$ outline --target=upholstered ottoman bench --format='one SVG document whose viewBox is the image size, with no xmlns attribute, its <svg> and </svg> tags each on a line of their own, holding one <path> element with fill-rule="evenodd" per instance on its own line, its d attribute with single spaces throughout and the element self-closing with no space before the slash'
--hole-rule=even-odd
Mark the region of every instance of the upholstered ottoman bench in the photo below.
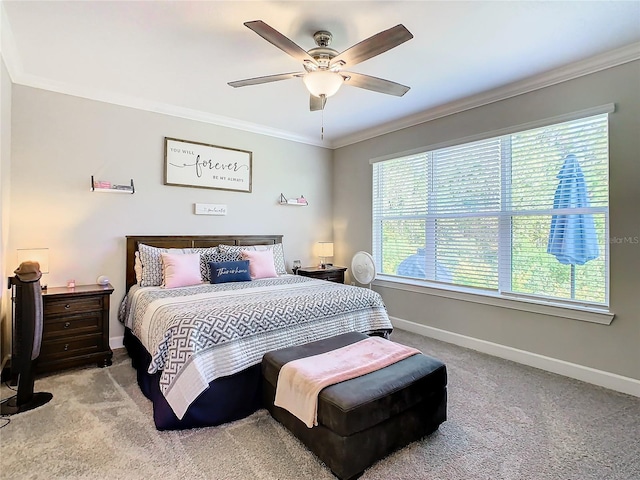
<svg viewBox="0 0 640 480">
<path fill-rule="evenodd" d="M 264 355 L 262 365 L 264 405 L 275 419 L 279 421 L 326 464 L 336 476 L 342 480 L 358 478 L 367 467 L 392 452 L 435 431 L 446 418 L 446 366 L 439 360 L 420 354 L 415 355 L 371 373 L 324 388 L 319 394 L 317 410 L 317 425 L 310 429 L 300 420 L 286 410 L 274 405 L 275 393 L 280 370 L 285 363 L 302 358 L 325 353 L 365 339 L 366 335 L 353 332 L 303 345 L 270 352 Z"/>
</svg>

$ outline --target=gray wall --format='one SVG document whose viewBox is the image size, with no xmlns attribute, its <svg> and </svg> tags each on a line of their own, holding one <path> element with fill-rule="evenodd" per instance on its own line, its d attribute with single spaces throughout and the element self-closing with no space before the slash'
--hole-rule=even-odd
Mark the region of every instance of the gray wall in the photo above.
<svg viewBox="0 0 640 480">
<path fill-rule="evenodd" d="M 313 243 L 332 237 L 332 152 L 322 148 L 185 119 L 142 111 L 18 85 L 13 85 L 12 112 L 11 210 L 5 273 L 15 268 L 16 248 L 49 247 L 50 272 L 44 279 L 51 286 L 64 286 L 69 279 L 75 279 L 76 284 L 94 284 L 98 275 L 108 275 L 115 289 L 112 299 L 110 334 L 115 343 L 123 331 L 116 317 L 117 307 L 125 292 L 125 236 L 139 234 L 282 234 L 288 269 L 295 258 L 306 264 L 318 261 L 313 255 Z M 253 193 L 245 193 L 163 185 L 164 136 L 253 151 Z M 127 183 L 133 177 L 136 188 L 135 195 L 95 193 L 90 191 L 90 175 L 115 183 Z M 228 204 L 228 216 L 203 216 L 193 214 L 193 203 Z M 281 192 L 288 196 L 304 195 L 310 203 L 307 207 L 280 206 L 278 200 Z"/>
<path fill-rule="evenodd" d="M 609 103 L 616 103 L 616 112 L 610 116 L 610 236 L 614 239 L 640 239 L 640 62 L 636 61 L 536 91 L 438 119 L 339 149 L 334 152 L 334 238 L 337 245 L 335 263 L 347 265 L 352 255 L 359 250 L 371 251 L 371 172 L 370 159 L 556 116 Z M 479 304 L 381 287 L 375 287 L 382 294 L 390 315 L 405 320 L 640 380 L 640 243 L 611 243 L 610 292 L 611 309 L 616 315 L 612 324 L 608 326 Z"/>
<path fill-rule="evenodd" d="M 0 56 L 0 273 L 5 272 L 5 262 L 9 230 L 10 182 L 11 136 L 11 100 L 12 84 L 4 60 Z M 9 303 L 10 297 L 9 292 L 5 287 L 3 273 L 0 285 L 0 360 L 3 366 L 10 353 L 11 319 L 9 313 Z"/>
</svg>

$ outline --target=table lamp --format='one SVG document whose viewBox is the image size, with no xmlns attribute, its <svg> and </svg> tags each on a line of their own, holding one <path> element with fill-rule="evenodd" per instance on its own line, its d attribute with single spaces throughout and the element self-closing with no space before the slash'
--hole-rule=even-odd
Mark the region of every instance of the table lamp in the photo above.
<svg viewBox="0 0 640 480">
<path fill-rule="evenodd" d="M 333 242 L 319 242 L 319 254 L 321 262 L 320 263 L 320 268 L 327 268 L 326 259 L 328 257 L 334 257 L 334 246 Z"/>
</svg>

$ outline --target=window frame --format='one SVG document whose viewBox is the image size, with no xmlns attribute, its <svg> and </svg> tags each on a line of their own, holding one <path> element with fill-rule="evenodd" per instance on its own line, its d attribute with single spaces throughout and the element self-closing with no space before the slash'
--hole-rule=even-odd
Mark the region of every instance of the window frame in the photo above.
<svg viewBox="0 0 640 480">
<path fill-rule="evenodd" d="M 550 297 L 515 293 L 511 292 L 510 275 L 500 274 L 508 266 L 498 263 L 498 291 L 440 283 L 436 281 L 403 277 L 379 273 L 372 285 L 420 293 L 531 312 L 609 325 L 614 317 L 609 301 L 610 273 L 609 242 L 605 242 L 604 248 L 606 305 L 592 304 L 566 299 L 554 299 Z M 370 165 L 403 157 L 421 154 L 441 149 L 498 137 L 597 115 L 615 113 L 615 104 L 611 103 L 545 119 L 425 146 L 407 151 L 370 159 Z M 510 222 L 514 212 L 505 213 L 505 202 L 508 202 L 505 178 L 510 169 L 510 159 L 501 170 L 501 213 L 498 217 L 498 222 Z M 498 238 L 498 254 L 501 259 L 511 258 L 511 254 L 503 255 L 511 247 L 510 228 L 500 228 Z M 382 250 L 382 238 L 373 238 L 376 234 L 381 236 L 383 228 L 375 229 L 375 188 L 372 180 L 372 247 L 378 246 Z M 609 211 L 608 207 L 591 207 L 605 214 L 605 238 L 609 238 Z M 382 257 L 382 252 L 373 251 L 378 267 Z M 428 214 L 419 216 L 426 221 Z M 429 229 L 427 225 L 425 231 L 428 236 Z"/>
</svg>

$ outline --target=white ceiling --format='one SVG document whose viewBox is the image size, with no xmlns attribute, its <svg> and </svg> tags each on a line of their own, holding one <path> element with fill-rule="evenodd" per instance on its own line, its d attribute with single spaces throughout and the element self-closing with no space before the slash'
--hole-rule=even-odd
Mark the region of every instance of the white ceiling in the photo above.
<svg viewBox="0 0 640 480">
<path fill-rule="evenodd" d="M 469 1 L 388 1 L 228 1 L 117 2 L 105 1 L 2 1 L 2 52 L 13 82 L 239 128 L 332 148 L 424 121 L 440 113 L 469 107 L 583 73 L 591 68 L 640 58 L 640 1 Z M 328 30 L 334 34 L 332 47 L 339 51 L 402 22 L 414 36 L 412 40 L 353 67 L 353 71 L 395 81 L 412 88 L 401 98 L 344 85 L 329 101 L 324 112 L 309 112 L 309 99 L 301 78 L 233 89 L 228 81 L 303 70 L 300 64 L 244 26 L 243 22 L 261 19 L 306 50 L 315 47 L 312 35 L 316 30 Z M 324 141 L 319 134 L 324 120 Z"/>
</svg>

